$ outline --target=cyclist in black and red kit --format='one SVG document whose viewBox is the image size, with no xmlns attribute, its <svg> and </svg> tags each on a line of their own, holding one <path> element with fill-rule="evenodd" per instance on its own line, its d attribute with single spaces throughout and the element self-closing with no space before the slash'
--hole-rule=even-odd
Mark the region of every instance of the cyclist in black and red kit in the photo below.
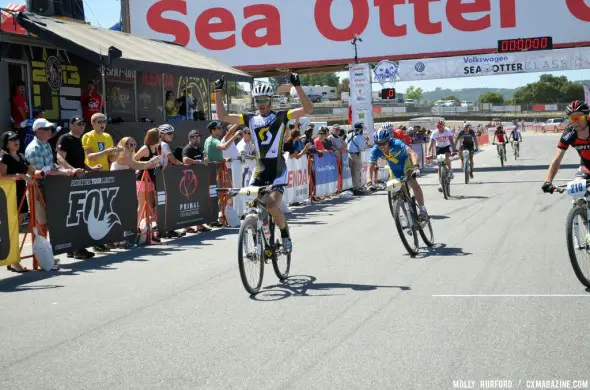
<svg viewBox="0 0 590 390">
<path fill-rule="evenodd" d="M 566 115 L 569 117 L 570 123 L 562 135 L 558 144 L 558 150 L 548 170 L 547 178 L 542 187 L 543 192 L 553 193 L 555 188 L 552 182 L 558 171 L 566 151 L 570 146 L 577 150 L 581 160 L 581 165 L 575 177 L 579 177 L 590 178 L 590 136 L 589 121 L 590 107 L 584 102 L 575 99 L 566 109 Z"/>
</svg>

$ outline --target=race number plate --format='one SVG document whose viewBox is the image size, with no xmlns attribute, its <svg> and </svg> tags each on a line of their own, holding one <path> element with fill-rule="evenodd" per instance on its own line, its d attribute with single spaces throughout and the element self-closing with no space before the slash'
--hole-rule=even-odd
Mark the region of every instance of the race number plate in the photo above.
<svg viewBox="0 0 590 390">
<path fill-rule="evenodd" d="M 389 191 L 396 192 L 400 190 L 402 185 L 400 181 L 396 179 L 394 179 L 387 182 L 387 190 Z"/>
<path fill-rule="evenodd" d="M 574 198 L 578 199 L 584 197 L 587 191 L 586 186 L 586 181 L 575 180 L 567 184 L 567 190 L 568 194 Z"/>
</svg>

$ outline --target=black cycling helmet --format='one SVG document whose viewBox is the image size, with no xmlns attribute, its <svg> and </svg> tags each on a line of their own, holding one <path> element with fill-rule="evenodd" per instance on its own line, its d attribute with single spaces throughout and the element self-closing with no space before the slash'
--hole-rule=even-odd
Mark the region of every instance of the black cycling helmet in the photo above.
<svg viewBox="0 0 590 390">
<path fill-rule="evenodd" d="M 585 102 L 577 100 L 575 100 L 569 104 L 566 109 L 566 115 L 570 115 L 574 112 L 581 112 L 586 115 L 590 114 L 590 108 Z"/>
</svg>

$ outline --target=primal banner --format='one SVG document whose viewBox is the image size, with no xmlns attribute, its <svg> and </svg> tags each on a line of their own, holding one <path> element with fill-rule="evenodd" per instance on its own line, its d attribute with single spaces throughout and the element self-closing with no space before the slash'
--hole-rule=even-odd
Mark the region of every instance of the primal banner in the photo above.
<svg viewBox="0 0 590 390">
<path fill-rule="evenodd" d="M 195 1 L 161 0 L 129 0 L 131 34 L 177 43 L 229 65 L 246 70 L 309 67 L 336 64 L 348 64 L 354 52 L 350 42 L 356 34 L 364 40 L 358 44 L 359 62 L 377 62 L 383 59 L 431 58 L 473 53 L 493 53 L 497 51 L 498 40 L 552 36 L 554 47 L 573 47 L 588 44 L 588 22 L 590 18 L 590 5 L 587 0 L 369 0 L 318 0 L 296 1 L 274 0 L 217 0 Z M 306 21 L 303 29 L 298 21 Z"/>
<path fill-rule="evenodd" d="M 4 266 L 18 263 L 20 259 L 19 244 L 19 230 L 17 204 L 16 182 L 11 179 L 0 179 L 0 266 Z"/>
<path fill-rule="evenodd" d="M 320 197 L 321 196 L 337 193 L 338 185 L 337 158 L 332 154 L 325 154 L 321 157 L 317 155 L 314 158 L 314 162 L 315 184 L 316 196 Z"/>
<path fill-rule="evenodd" d="M 451 57 L 401 61 L 399 68 L 399 76 L 401 81 L 414 81 L 436 79 L 470 77 L 512 74 L 535 72 L 547 72 L 590 69 L 590 47 L 577 48 L 546 51 L 538 51 L 481 55 L 471 55 L 460 57 Z"/>
<path fill-rule="evenodd" d="M 74 251 L 92 246 L 134 239 L 137 234 L 137 215 L 136 211 L 138 206 L 134 172 L 130 171 L 119 171 L 92 173 L 80 178 L 74 178 L 66 176 L 48 176 L 44 181 L 44 194 L 47 206 L 48 225 L 51 245 L 55 254 Z"/>
<path fill-rule="evenodd" d="M 170 166 L 156 171 L 156 178 L 158 225 L 162 231 L 171 230 L 213 222 L 217 220 L 218 214 L 218 205 L 216 173 L 216 167 L 213 163 L 207 166 L 202 165 L 184 166 Z"/>
</svg>

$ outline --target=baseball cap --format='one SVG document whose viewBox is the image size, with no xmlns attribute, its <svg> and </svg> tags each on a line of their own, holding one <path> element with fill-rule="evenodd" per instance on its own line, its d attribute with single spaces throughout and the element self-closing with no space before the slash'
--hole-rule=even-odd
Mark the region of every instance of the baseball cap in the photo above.
<svg viewBox="0 0 590 390">
<path fill-rule="evenodd" d="M 36 131 L 41 128 L 49 128 L 57 126 L 53 123 L 44 118 L 39 118 L 35 120 L 32 127 L 33 131 Z"/>
<path fill-rule="evenodd" d="M 217 121 L 213 121 L 208 124 L 207 128 L 210 129 L 210 130 L 222 125 L 222 123 L 221 122 L 216 120 Z"/>
<path fill-rule="evenodd" d="M 196 130 L 191 130 L 189 133 L 189 137 L 200 136 L 200 133 Z"/>
<path fill-rule="evenodd" d="M 70 124 L 74 124 L 78 122 L 84 122 L 84 119 L 81 117 L 79 116 L 75 116 L 70 119 Z"/>
<path fill-rule="evenodd" d="M 364 126 L 363 122 L 357 122 L 354 124 L 354 128 L 357 129 L 363 129 L 364 127 Z"/>
<path fill-rule="evenodd" d="M 328 132 L 328 128 L 323 126 L 319 129 L 318 133 L 321 134 L 327 134 Z"/>
</svg>

